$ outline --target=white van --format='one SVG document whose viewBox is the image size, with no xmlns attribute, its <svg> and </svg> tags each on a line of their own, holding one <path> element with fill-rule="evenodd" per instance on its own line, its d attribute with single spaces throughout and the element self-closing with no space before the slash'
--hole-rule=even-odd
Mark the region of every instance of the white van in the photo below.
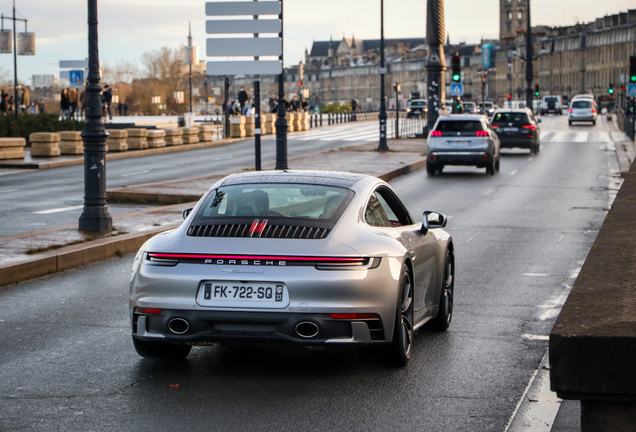
<svg viewBox="0 0 636 432">
<path fill-rule="evenodd" d="M 561 97 L 558 95 L 547 95 L 542 97 L 541 115 L 545 115 L 549 113 L 554 113 L 558 115 L 562 115 L 562 108 Z"/>
</svg>

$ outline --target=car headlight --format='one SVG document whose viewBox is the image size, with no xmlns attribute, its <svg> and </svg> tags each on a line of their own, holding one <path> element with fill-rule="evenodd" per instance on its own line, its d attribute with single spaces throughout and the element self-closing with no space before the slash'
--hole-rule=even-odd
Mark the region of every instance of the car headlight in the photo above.
<svg viewBox="0 0 636 432">
<path fill-rule="evenodd" d="M 412 110 L 409 108 L 407 108 L 406 111 L 409 112 Z"/>
</svg>

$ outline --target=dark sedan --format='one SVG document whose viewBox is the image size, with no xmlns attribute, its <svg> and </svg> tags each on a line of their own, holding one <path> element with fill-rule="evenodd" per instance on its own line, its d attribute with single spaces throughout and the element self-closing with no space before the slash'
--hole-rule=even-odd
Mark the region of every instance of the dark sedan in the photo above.
<svg viewBox="0 0 636 432">
<path fill-rule="evenodd" d="M 500 140 L 501 148 L 522 148 L 529 149 L 533 155 L 540 152 L 540 129 L 538 124 L 542 119 L 536 119 L 530 110 L 526 108 L 520 109 L 500 109 L 495 112 L 492 121 L 492 126 Z"/>
</svg>

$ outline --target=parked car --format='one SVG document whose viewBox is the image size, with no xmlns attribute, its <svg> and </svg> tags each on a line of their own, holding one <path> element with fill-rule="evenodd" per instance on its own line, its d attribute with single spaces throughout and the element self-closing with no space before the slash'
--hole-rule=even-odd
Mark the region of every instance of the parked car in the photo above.
<svg viewBox="0 0 636 432">
<path fill-rule="evenodd" d="M 541 115 L 545 115 L 551 113 L 555 114 L 560 115 L 562 114 L 562 110 L 561 97 L 558 95 L 546 95 L 548 96 L 543 96 L 542 100 L 541 109 Z"/>
<path fill-rule="evenodd" d="M 540 150 L 540 131 L 539 124 L 542 119 L 536 119 L 530 109 L 526 108 L 518 109 L 500 109 L 495 112 L 492 121 L 492 126 L 499 138 L 502 148 L 526 148 L 530 150 L 532 154 L 538 154 Z"/>
<path fill-rule="evenodd" d="M 500 170 L 500 144 L 499 139 L 489 123 L 486 116 L 462 115 L 440 116 L 429 133 L 427 141 L 428 150 L 427 163 L 427 173 L 432 176 L 441 173 L 446 165 L 473 165 L 479 168 L 485 167 L 488 174 L 493 175 Z"/>
<path fill-rule="evenodd" d="M 130 288 L 130 314 L 133 342 L 139 356 L 159 358 L 184 358 L 194 345 L 222 342 L 274 342 L 305 346 L 377 345 L 386 349 L 396 364 L 405 365 L 410 358 L 414 332 L 427 322 L 436 330 L 446 330 L 452 320 L 455 269 L 454 248 L 451 236 L 442 230 L 448 219 L 440 213 L 424 211 L 422 223 L 417 223 L 389 185 L 378 178 L 352 173 L 309 171 L 262 171 L 228 176 L 216 183 L 193 208 L 183 212 L 185 220 L 180 227 L 155 236 L 143 245 L 134 259 Z"/>
<path fill-rule="evenodd" d="M 427 112 L 428 112 L 427 101 L 422 99 L 412 99 L 407 102 L 407 109 L 406 107 L 407 114 L 407 118 L 420 118 L 425 117 Z"/>
<path fill-rule="evenodd" d="M 597 117 L 597 106 L 595 101 L 591 98 L 583 98 L 575 97 L 572 102 L 571 106 L 569 110 L 568 122 L 570 126 L 575 122 L 592 122 L 592 125 L 596 125 Z"/>
<path fill-rule="evenodd" d="M 467 114 L 476 114 L 476 112 L 477 108 L 475 103 L 466 101 L 467 102 L 463 102 L 464 113 Z"/>
</svg>

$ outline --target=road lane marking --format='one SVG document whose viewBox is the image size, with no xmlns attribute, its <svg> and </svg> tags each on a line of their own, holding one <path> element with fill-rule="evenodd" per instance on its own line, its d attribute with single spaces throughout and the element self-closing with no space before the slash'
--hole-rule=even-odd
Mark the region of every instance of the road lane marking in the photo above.
<svg viewBox="0 0 636 432">
<path fill-rule="evenodd" d="M 80 206 L 75 206 L 45 210 L 34 212 L 34 214 L 44 214 L 44 215 L 62 212 L 70 211 L 74 210 L 81 209 L 85 206 L 81 205 L 78 205 Z"/>
<path fill-rule="evenodd" d="M 517 174 L 518 172 L 518 170 L 515 170 L 511 172 L 510 175 L 511 176 L 513 176 Z"/>
<path fill-rule="evenodd" d="M 213 160 L 217 161 L 231 159 L 233 158 L 233 156 L 229 156 L 227 157 L 216 158 Z"/>
<path fill-rule="evenodd" d="M 582 142 L 586 142 L 588 141 L 589 133 L 585 132 L 578 132 L 580 133 L 576 133 L 576 135 L 573 141 L 581 143 Z"/>
<path fill-rule="evenodd" d="M 545 341 L 549 341 L 549 335 L 541 335 L 527 334 L 523 334 L 522 337 L 529 340 L 536 340 Z"/>
<path fill-rule="evenodd" d="M 481 231 L 478 232 L 470 238 L 468 239 L 466 243 L 470 242 L 472 240 L 480 234 L 481 234 Z"/>
<path fill-rule="evenodd" d="M 562 234 L 557 242 L 557 244 L 560 244 L 565 235 L 566 234 Z"/>
<path fill-rule="evenodd" d="M 495 190 L 494 188 L 488 191 L 484 194 L 485 197 L 489 197 Z"/>
<path fill-rule="evenodd" d="M 538 277 L 543 277 L 550 276 L 550 274 L 540 273 L 524 273 L 521 275 L 525 276 Z"/>
<path fill-rule="evenodd" d="M 5 190 L 0 190 L 0 193 L 7 193 L 19 191 L 19 189 L 9 189 Z"/>
<path fill-rule="evenodd" d="M 121 175 L 121 177 L 133 176 L 141 174 L 144 174 L 149 172 L 149 170 L 145 170 L 143 171 L 135 172 Z"/>
</svg>

